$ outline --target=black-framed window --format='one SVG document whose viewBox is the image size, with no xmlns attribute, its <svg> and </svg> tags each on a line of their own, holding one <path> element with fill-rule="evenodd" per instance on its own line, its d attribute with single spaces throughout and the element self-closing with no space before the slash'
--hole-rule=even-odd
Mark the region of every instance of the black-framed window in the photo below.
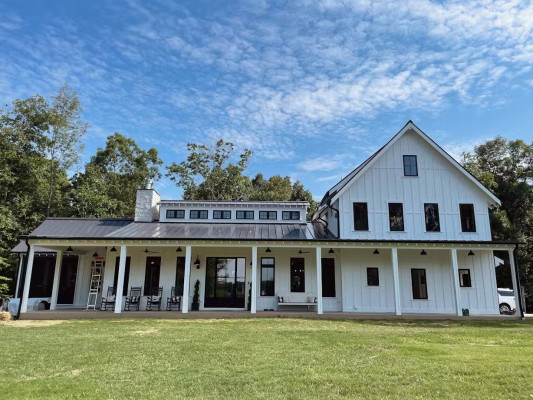
<svg viewBox="0 0 533 400">
<path fill-rule="evenodd" d="M 123 285 L 123 296 L 127 296 L 128 295 L 128 291 L 129 279 L 130 269 L 131 257 L 127 256 L 126 258 L 125 271 Z M 116 258 L 113 284 L 114 292 L 113 294 L 116 294 L 117 285 L 118 281 L 118 275 L 120 262 L 120 258 L 118 255 Z"/>
<path fill-rule="evenodd" d="M 156 295 L 158 294 L 160 275 L 161 257 L 147 257 L 146 261 L 146 265 L 144 287 L 144 296 Z"/>
<path fill-rule="evenodd" d="M 236 218 L 239 219 L 254 219 L 254 211 L 242 211 L 242 210 L 236 212 Z"/>
<path fill-rule="evenodd" d="M 359 231 L 368 231 L 369 228 L 368 223 L 368 212 L 367 203 L 353 203 L 354 225 L 354 230 Z"/>
<path fill-rule="evenodd" d="M 415 155 L 404 155 L 403 158 L 404 176 L 418 176 L 417 160 L 417 156 Z"/>
<path fill-rule="evenodd" d="M 262 220 L 277 220 L 277 211 L 259 211 L 259 219 Z"/>
<path fill-rule="evenodd" d="M 459 279 L 460 287 L 472 287 L 470 269 L 460 269 L 458 270 L 459 274 Z"/>
<path fill-rule="evenodd" d="M 428 299 L 428 295 L 426 275 L 426 269 L 411 269 L 413 299 Z"/>
<path fill-rule="evenodd" d="M 379 286 L 379 269 L 375 267 L 371 267 L 367 268 L 367 286 Z"/>
<path fill-rule="evenodd" d="M 52 293 L 53 282 L 56 260 L 56 256 L 49 255 L 51 256 L 34 256 L 34 264 L 31 276 L 29 295 L 30 298 L 51 297 Z"/>
<path fill-rule="evenodd" d="M 260 296 L 275 296 L 275 258 L 271 257 L 262 257 L 261 260 L 261 279 Z"/>
<path fill-rule="evenodd" d="M 404 231 L 404 225 L 403 204 L 401 203 L 389 203 L 389 223 L 390 231 Z"/>
<path fill-rule="evenodd" d="M 441 230 L 440 226 L 439 207 L 437 203 L 425 203 L 424 208 L 425 222 L 426 232 L 440 232 Z"/>
<path fill-rule="evenodd" d="M 185 257 L 177 257 L 176 269 L 175 286 L 175 296 L 182 296 L 183 294 L 184 285 L 185 267 Z"/>
<path fill-rule="evenodd" d="M 322 258 L 321 262 L 322 268 L 322 297 L 336 297 L 335 272 L 335 260 L 332 258 Z"/>
<path fill-rule="evenodd" d="M 459 204 L 460 210 L 461 226 L 462 232 L 476 232 L 475 216 L 474 209 L 474 204 Z"/>
<path fill-rule="evenodd" d="M 290 258 L 290 282 L 291 292 L 305 292 L 305 262 L 304 258 Z"/>
<path fill-rule="evenodd" d="M 213 219 L 231 219 L 231 211 L 229 210 L 214 210 L 213 213 Z"/>
<path fill-rule="evenodd" d="M 190 210 L 190 219 L 207 219 L 208 217 L 208 211 L 206 210 Z"/>
<path fill-rule="evenodd" d="M 285 220 L 300 220 L 300 212 L 298 211 L 283 211 L 282 214 L 282 219 Z"/>
<path fill-rule="evenodd" d="M 174 209 L 170 210 L 166 210 L 166 218 L 173 219 L 181 219 L 185 218 L 185 210 L 179 210 Z"/>
</svg>

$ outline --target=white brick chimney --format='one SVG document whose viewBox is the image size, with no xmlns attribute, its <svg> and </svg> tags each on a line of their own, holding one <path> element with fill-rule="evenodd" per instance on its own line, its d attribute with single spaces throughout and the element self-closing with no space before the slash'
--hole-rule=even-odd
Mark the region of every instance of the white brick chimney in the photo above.
<svg viewBox="0 0 533 400">
<path fill-rule="evenodd" d="M 138 189 L 136 195 L 136 201 L 135 216 L 134 220 L 137 222 L 151 222 L 159 219 L 159 208 L 160 196 L 153 188 L 153 183 L 150 178 L 146 183 L 146 187 L 143 189 Z"/>
</svg>

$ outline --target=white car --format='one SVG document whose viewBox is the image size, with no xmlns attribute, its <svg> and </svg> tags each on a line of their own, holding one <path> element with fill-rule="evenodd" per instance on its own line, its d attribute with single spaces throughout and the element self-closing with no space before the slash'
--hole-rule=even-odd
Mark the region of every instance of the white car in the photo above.
<svg viewBox="0 0 533 400">
<path fill-rule="evenodd" d="M 516 303 L 513 290 L 508 288 L 498 288 L 498 297 L 500 314 L 512 314 L 516 312 Z"/>
</svg>

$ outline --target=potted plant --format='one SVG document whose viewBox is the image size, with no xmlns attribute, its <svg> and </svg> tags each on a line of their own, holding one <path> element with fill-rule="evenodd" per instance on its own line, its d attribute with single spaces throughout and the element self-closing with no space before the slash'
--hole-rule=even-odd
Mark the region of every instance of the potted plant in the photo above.
<svg viewBox="0 0 533 400">
<path fill-rule="evenodd" d="M 191 311 L 198 311 L 199 309 L 199 298 L 200 282 L 201 281 L 197 280 L 194 287 L 194 292 L 193 299 L 191 307 Z"/>
<path fill-rule="evenodd" d="M 253 283 L 249 282 L 249 288 L 248 299 L 247 310 L 250 311 L 251 311 L 252 292 L 252 284 Z"/>
</svg>

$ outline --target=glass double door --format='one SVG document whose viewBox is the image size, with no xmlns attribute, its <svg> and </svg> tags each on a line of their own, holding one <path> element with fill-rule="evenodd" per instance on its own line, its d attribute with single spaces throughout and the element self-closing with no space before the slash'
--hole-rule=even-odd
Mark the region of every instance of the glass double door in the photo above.
<svg viewBox="0 0 533 400">
<path fill-rule="evenodd" d="M 211 257 L 207 259 L 205 297 L 204 306 L 214 308 L 245 308 L 246 274 L 246 262 L 245 258 L 225 258 Z"/>
</svg>

